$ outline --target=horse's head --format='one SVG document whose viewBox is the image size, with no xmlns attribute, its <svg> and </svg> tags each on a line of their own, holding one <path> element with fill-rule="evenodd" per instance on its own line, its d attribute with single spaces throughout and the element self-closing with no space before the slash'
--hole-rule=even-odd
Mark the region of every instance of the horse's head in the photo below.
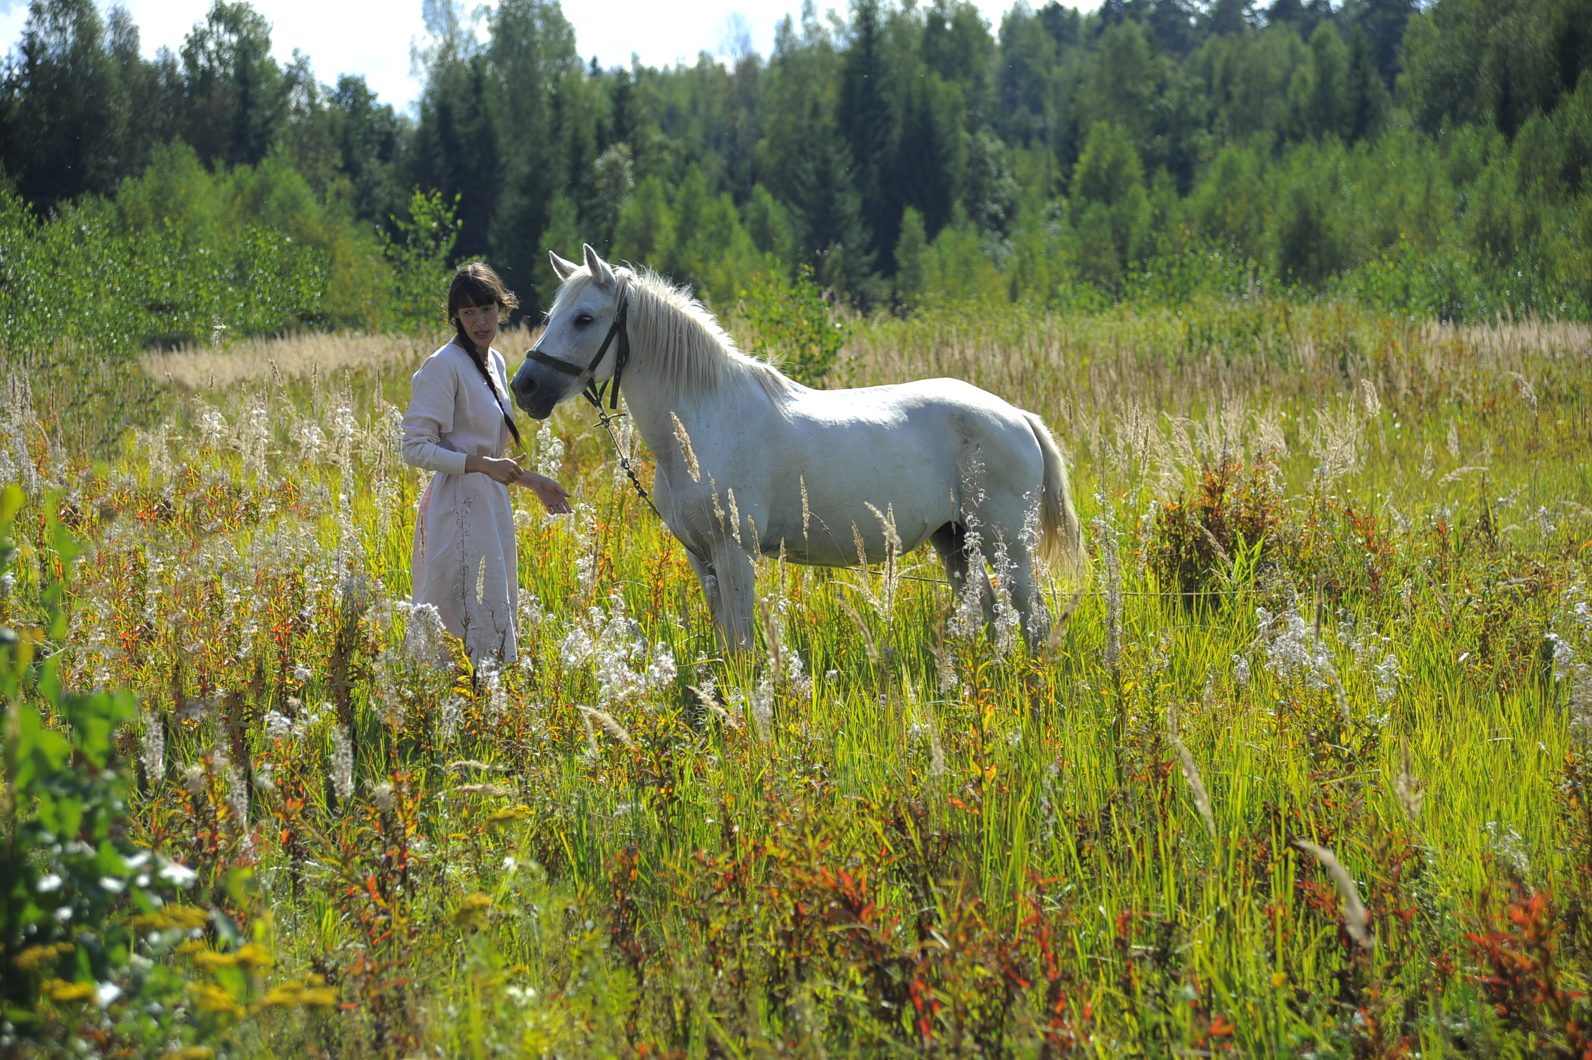
<svg viewBox="0 0 1592 1060">
<path fill-rule="evenodd" d="M 520 408 L 536 419 L 546 419 L 559 403 L 581 392 L 588 384 L 601 384 L 613 376 L 622 342 L 614 340 L 615 324 L 620 308 L 621 286 L 613 270 L 589 244 L 584 246 L 585 265 L 578 265 L 551 253 L 551 264 L 563 281 L 542 335 L 512 379 L 511 387 Z"/>
</svg>

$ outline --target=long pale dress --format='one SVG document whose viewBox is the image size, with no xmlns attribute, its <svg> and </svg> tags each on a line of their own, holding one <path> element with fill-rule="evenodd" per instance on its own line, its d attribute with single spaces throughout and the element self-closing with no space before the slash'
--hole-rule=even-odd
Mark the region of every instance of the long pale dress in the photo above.
<svg viewBox="0 0 1592 1060">
<path fill-rule="evenodd" d="M 517 659 L 517 558 L 513 516 L 508 487 L 481 473 L 465 473 L 466 456 L 503 457 L 509 438 L 501 395 L 508 395 L 502 354 L 490 349 L 487 363 L 498 392 L 492 393 L 467 351 L 451 343 L 432 354 L 413 376 L 411 401 L 403 422 L 402 456 L 407 463 L 436 473 L 419 501 L 413 549 L 413 603 L 435 605 L 445 628 L 463 641 L 475 666 L 493 658 L 506 666 Z"/>
</svg>

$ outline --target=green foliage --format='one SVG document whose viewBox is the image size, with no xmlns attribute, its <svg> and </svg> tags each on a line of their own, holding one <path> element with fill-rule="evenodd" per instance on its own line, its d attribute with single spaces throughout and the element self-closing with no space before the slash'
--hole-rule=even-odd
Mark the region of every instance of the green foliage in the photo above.
<svg viewBox="0 0 1592 1060">
<path fill-rule="evenodd" d="M 271 56 L 270 24 L 244 0 L 215 0 L 206 17 L 185 40 L 181 53 L 187 106 L 182 136 L 208 163 L 226 166 L 256 164 L 262 161 L 274 143 L 285 114 L 288 85 L 278 64 Z"/>
<path fill-rule="evenodd" d="M 21 201 L 0 188 L 0 238 L 7 250 L 0 269 L 0 339 L 12 356 L 46 359 L 58 351 L 80 345 L 102 356 L 121 360 L 153 345 L 216 341 L 224 336 L 269 333 L 324 321 L 329 267 L 327 256 L 276 229 L 250 224 L 232 228 L 219 226 L 214 241 L 194 238 L 174 225 L 162 223 L 151 231 L 129 230 L 106 204 L 88 203 L 68 209 L 47 223 L 36 222 Z"/>
<path fill-rule="evenodd" d="M 550 252 L 555 252 L 567 259 L 582 261 L 580 249 L 583 242 L 578 227 L 578 219 L 575 206 L 566 196 L 558 195 L 554 199 L 548 214 L 548 228 L 542 233 L 538 244 L 536 289 L 547 291 L 555 291 L 561 280 L 552 269 Z"/>
<path fill-rule="evenodd" d="M 1124 130 L 1101 121 L 1092 127 L 1086 147 L 1075 169 L 1071 189 L 1072 220 L 1079 237 L 1081 275 L 1105 289 L 1117 293 L 1123 274 L 1139 257 L 1150 219 L 1150 209 L 1140 158 Z"/>
<path fill-rule="evenodd" d="M 751 275 L 737 293 L 739 312 L 744 315 L 753 337 L 751 352 L 775 362 L 785 373 L 808 386 L 820 386 L 834 365 L 850 330 L 836 315 L 831 304 L 814 281 L 810 270 L 803 266 L 792 280 L 779 273 L 758 272 Z"/>
<path fill-rule="evenodd" d="M 52 520 L 48 529 L 49 563 L 57 572 L 37 588 L 42 625 L 0 630 L 0 697 L 5 712 L 4 777 L 7 798 L 0 830 L 0 1049 L 32 1048 L 31 1056 L 79 1056 L 93 1042 L 139 1056 L 215 1039 L 223 1028 L 202 1002 L 205 988 L 173 966 L 173 952 L 211 922 L 237 936 L 225 915 L 180 904 L 181 892 L 195 881 L 191 870 L 127 841 L 129 768 L 118 752 L 118 730 L 138 715 L 132 695 L 122 691 L 71 692 L 64 687 L 58 650 L 67 636 L 71 575 L 84 547 Z M 0 571 L 9 569 L 16 551 L 6 541 L 24 497 L 13 483 L 0 492 Z M 247 998 L 247 984 L 239 982 L 232 1006 Z"/>
<path fill-rule="evenodd" d="M 935 237 L 922 257 L 923 281 L 921 299 L 930 302 L 956 302 L 994 299 L 1004 301 L 1007 297 L 1006 283 L 985 248 L 985 236 L 960 205 L 956 205 L 950 222 Z"/>
<path fill-rule="evenodd" d="M 417 190 L 410 199 L 407 218 L 392 218 L 401 239 L 384 238 L 384 251 L 394 267 L 394 289 L 391 303 L 395 329 L 419 334 L 447 326 L 445 308 L 449 263 L 457 238 L 456 214 L 458 198 L 446 202 L 440 192 L 423 193 Z"/>
<path fill-rule="evenodd" d="M 927 237 L 922 214 L 915 208 L 907 206 L 900 223 L 900 237 L 894 252 L 896 269 L 895 290 L 897 304 L 904 310 L 910 311 L 920 303 L 924 295 L 926 282 L 926 255 L 928 251 Z"/>
<path fill-rule="evenodd" d="M 819 285 L 862 312 L 995 297 L 1061 306 L 1165 298 L 1174 291 L 1256 289 L 1359 293 L 1398 313 L 1430 307 L 1473 320 L 1501 311 L 1576 316 L 1588 313 L 1586 131 L 1589 0 L 1443 1 L 1419 8 L 1408 0 L 1210 5 L 1134 0 L 1075 17 L 1060 7 L 1013 7 L 994 34 L 970 2 L 860 3 L 840 22 L 808 14 L 781 23 L 772 54 L 662 69 L 595 69 L 581 60 L 571 26 L 552 0 L 523 0 L 473 13 L 445 4 L 429 7 L 424 90 L 415 119 L 400 118 L 356 77 L 320 86 L 304 56 L 283 68 L 270 57 L 269 25 L 246 3 L 216 2 L 175 59 L 142 60 L 125 11 L 104 18 L 82 0 L 38 0 L 0 99 L 0 152 L 21 196 L 48 227 L 71 213 L 87 247 L 113 253 L 94 226 L 114 200 L 109 234 L 135 242 L 103 272 L 131 276 L 173 263 L 161 240 L 176 239 L 197 291 L 139 293 L 117 318 L 118 349 L 305 327 L 426 327 L 435 294 L 395 274 L 407 198 L 416 191 L 454 203 L 455 255 L 492 259 L 533 313 L 557 287 L 544 251 L 587 243 L 691 285 L 710 303 L 727 306 L 750 274 L 810 268 Z M 259 295 L 224 296 L 211 282 L 258 287 Z"/>
</svg>

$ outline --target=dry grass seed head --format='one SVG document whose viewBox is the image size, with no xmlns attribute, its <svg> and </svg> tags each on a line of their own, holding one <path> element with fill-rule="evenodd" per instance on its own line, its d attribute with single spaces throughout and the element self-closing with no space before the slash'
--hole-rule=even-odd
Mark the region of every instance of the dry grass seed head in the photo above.
<svg viewBox="0 0 1592 1060">
<path fill-rule="evenodd" d="M 1292 845 L 1314 857 L 1332 879 L 1339 894 L 1343 909 L 1343 923 L 1348 935 L 1363 949 L 1369 952 L 1373 948 L 1374 939 L 1369 929 L 1370 917 L 1360 898 L 1357 887 L 1348 872 L 1331 851 L 1303 839 L 1295 839 Z"/>
<path fill-rule="evenodd" d="M 700 483 L 700 469 L 697 457 L 694 451 L 689 434 L 676 414 L 672 410 L 670 414 L 673 425 L 674 438 L 679 446 L 685 463 L 686 469 L 693 483 Z M 805 487 L 804 489 L 804 511 L 805 509 Z"/>
<path fill-rule="evenodd" d="M 1175 707 L 1169 707 L 1167 713 L 1168 737 L 1179 757 L 1183 774 L 1193 796 L 1196 807 L 1213 841 L 1218 838 L 1211 801 L 1193 757 L 1178 733 Z"/>
<path fill-rule="evenodd" d="M 1394 783 L 1394 790 L 1412 826 L 1417 822 L 1425 797 L 1424 784 L 1414 776 L 1412 758 L 1407 743 L 1402 749 L 1400 769 Z"/>
<path fill-rule="evenodd" d="M 611 715 L 603 711 L 591 707 L 580 706 L 583 717 L 597 722 L 625 747 L 629 750 L 636 750 L 637 746 L 627 730 Z"/>
</svg>

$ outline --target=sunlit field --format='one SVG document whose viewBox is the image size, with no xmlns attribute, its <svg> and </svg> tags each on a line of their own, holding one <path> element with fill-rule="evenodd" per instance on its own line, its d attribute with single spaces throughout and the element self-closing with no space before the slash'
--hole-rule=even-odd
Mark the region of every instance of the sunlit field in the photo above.
<svg viewBox="0 0 1592 1060">
<path fill-rule="evenodd" d="M 958 375 L 1044 416 L 1069 456 L 1090 559 L 1089 577 L 1050 585 L 1054 635 L 1032 656 L 1005 620 L 980 632 L 925 551 L 889 570 L 820 570 L 762 561 L 757 653 L 721 652 L 684 552 L 634 494 L 584 404 L 525 431 L 534 462 L 572 487 L 576 514 L 551 520 L 520 490 L 521 663 L 481 672 L 407 609 L 414 507 L 427 479 L 397 457 L 398 419 L 427 340 L 293 339 L 124 367 L 170 419 L 95 450 L 73 446 L 68 406 L 14 381 L 0 427 L 0 472 L 23 491 L 10 533 L 18 549 L 0 612 L 73 691 L 126 689 L 137 697 L 104 762 L 79 754 L 79 770 L 123 769 L 127 805 L 104 833 L 163 864 L 165 898 L 99 901 L 101 924 L 132 923 L 115 991 L 78 986 L 84 916 L 7 976 L 10 1006 L 33 1005 L 38 1035 L 80 1038 L 107 1055 L 255 1056 L 1529 1056 L 1592 1057 L 1592 480 L 1592 331 L 1534 321 L 1462 328 L 1370 316 L 1342 305 L 1258 302 L 1077 316 L 951 310 L 857 324 L 830 386 Z M 5 695 L 41 708 L 44 730 L 67 731 L 65 700 L 15 678 Z M 63 565 L 57 524 L 86 548 Z"/>
</svg>

